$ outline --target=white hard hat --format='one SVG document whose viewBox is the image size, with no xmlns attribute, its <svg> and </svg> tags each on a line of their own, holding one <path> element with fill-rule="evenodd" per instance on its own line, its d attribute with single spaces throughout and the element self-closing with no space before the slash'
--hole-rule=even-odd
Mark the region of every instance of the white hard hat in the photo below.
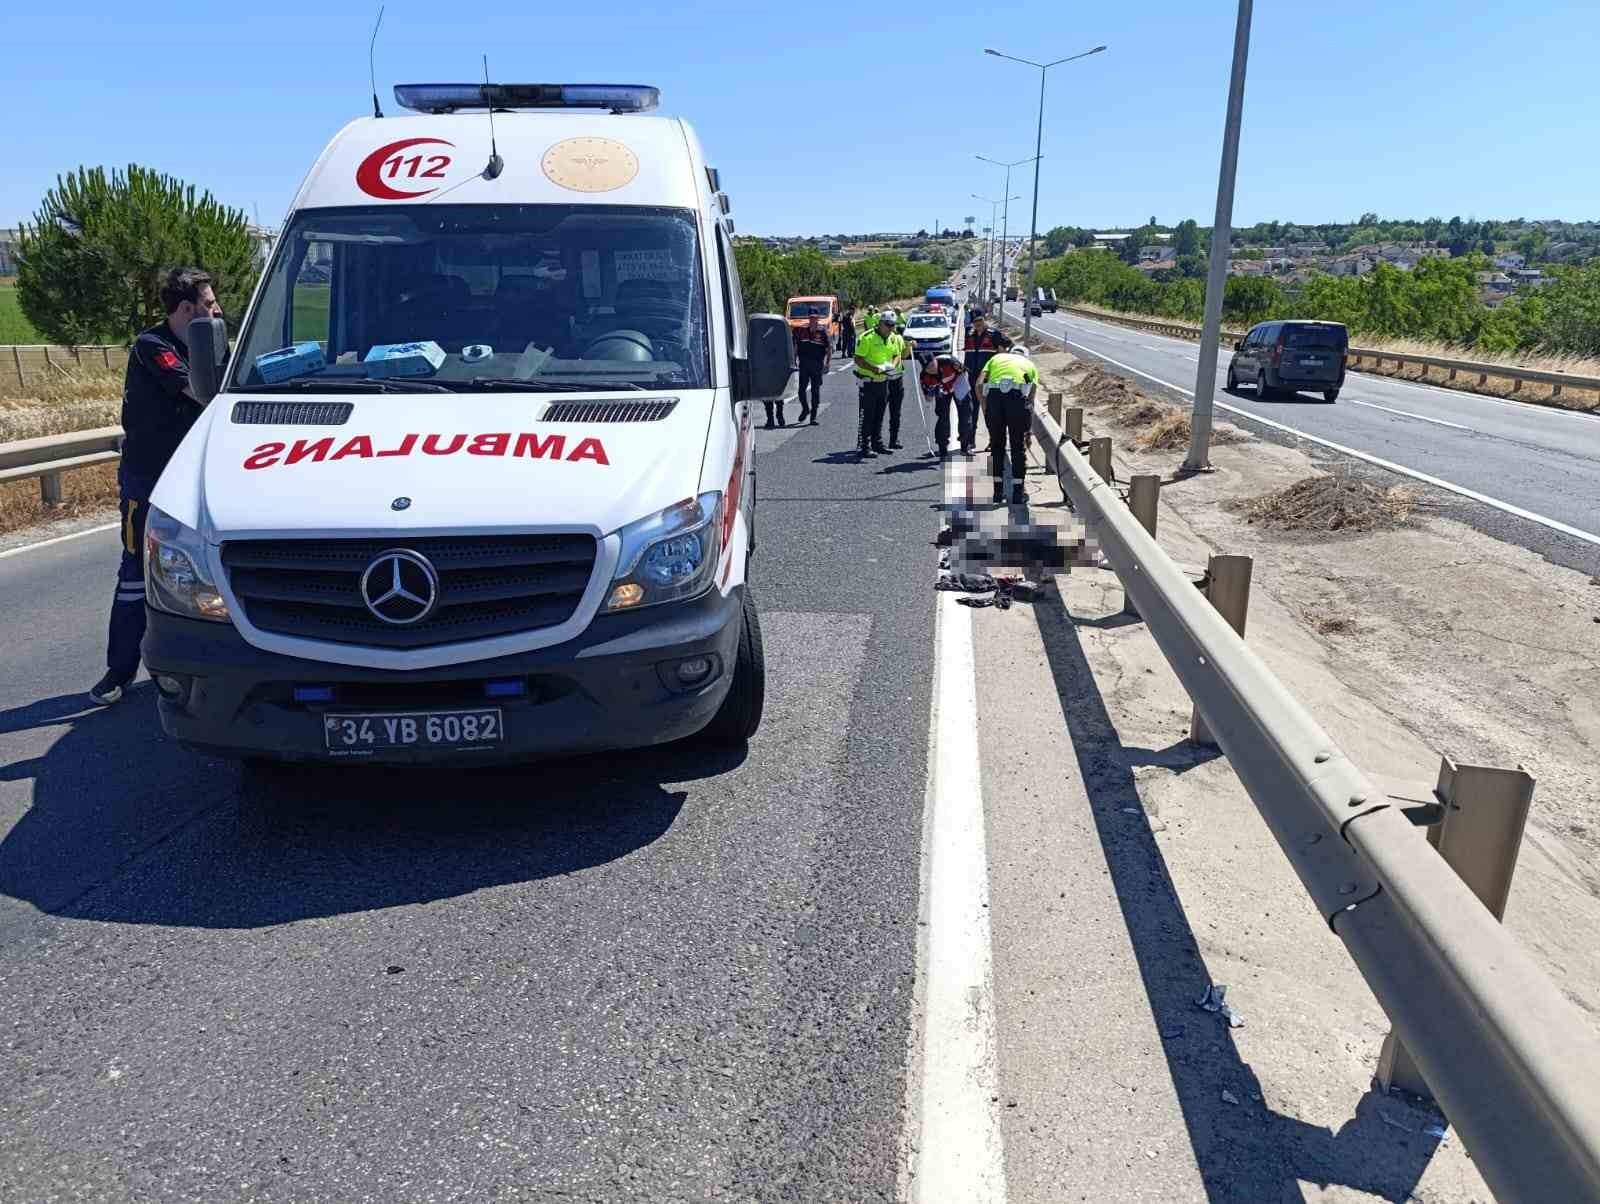
<svg viewBox="0 0 1600 1204">
<path fill-rule="evenodd" d="M 1021 344 L 1014 344 L 1008 349 L 1010 353 L 1025 356 L 1029 354 L 1028 348 Z"/>
</svg>

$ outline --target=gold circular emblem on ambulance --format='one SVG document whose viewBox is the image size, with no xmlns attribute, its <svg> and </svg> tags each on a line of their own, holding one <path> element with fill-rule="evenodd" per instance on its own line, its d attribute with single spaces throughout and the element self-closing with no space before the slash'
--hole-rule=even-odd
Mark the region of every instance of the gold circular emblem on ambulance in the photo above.
<svg viewBox="0 0 1600 1204">
<path fill-rule="evenodd" d="M 609 139 L 592 137 L 579 137 L 558 142 L 545 152 L 542 162 L 543 173 L 551 181 L 561 187 L 578 192 L 595 193 L 615 190 L 632 181 L 638 173 L 638 161 L 634 153 L 621 143 Z"/>
</svg>

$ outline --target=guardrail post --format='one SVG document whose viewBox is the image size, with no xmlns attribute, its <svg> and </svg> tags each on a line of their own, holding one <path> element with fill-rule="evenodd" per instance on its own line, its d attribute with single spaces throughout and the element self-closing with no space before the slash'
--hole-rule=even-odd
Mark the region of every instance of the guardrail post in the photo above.
<svg viewBox="0 0 1600 1204">
<path fill-rule="evenodd" d="M 1206 598 L 1242 639 L 1245 632 L 1250 587 L 1253 569 L 1252 557 L 1237 555 L 1211 555 L 1209 559 L 1204 585 Z M 1215 741 L 1197 705 L 1192 712 L 1189 738 L 1196 743 L 1214 745 Z"/>
<path fill-rule="evenodd" d="M 1067 439 L 1075 443 L 1082 442 L 1083 431 L 1084 409 L 1080 407 L 1067 407 L 1063 413 L 1062 430 Z"/>
<path fill-rule="evenodd" d="M 39 476 L 41 501 L 45 506 L 51 507 L 62 504 L 62 491 L 61 474 L 57 472 L 46 472 Z"/>
<path fill-rule="evenodd" d="M 1111 459 L 1111 440 L 1108 436 L 1090 440 L 1088 457 L 1091 469 L 1105 481 L 1110 482 L 1114 478 Z"/>
<path fill-rule="evenodd" d="M 1158 506 L 1161 477 L 1156 474 L 1141 474 L 1133 476 L 1130 480 L 1129 506 L 1136 518 L 1153 539 L 1156 534 Z M 1125 590 L 1122 611 L 1124 615 L 1138 616 L 1137 607 Z"/>
<path fill-rule="evenodd" d="M 1498 921 L 1503 919 L 1536 780 L 1523 770 L 1463 765 L 1443 756 L 1434 793 L 1441 807 L 1439 821 L 1428 828 L 1427 840 Z M 1432 1098 L 1432 1093 L 1403 1043 L 1392 1029 L 1383 1042 L 1375 1079 L 1384 1091 L 1397 1087 L 1420 1097 Z"/>
<path fill-rule="evenodd" d="M 1047 410 L 1059 428 L 1062 424 L 1062 408 L 1063 396 L 1060 392 L 1052 391 L 1047 396 Z"/>
</svg>

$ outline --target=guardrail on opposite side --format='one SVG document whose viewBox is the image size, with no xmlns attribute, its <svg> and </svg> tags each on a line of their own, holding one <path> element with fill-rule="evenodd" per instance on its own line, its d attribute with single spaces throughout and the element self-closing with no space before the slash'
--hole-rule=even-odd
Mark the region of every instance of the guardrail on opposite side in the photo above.
<svg viewBox="0 0 1600 1204">
<path fill-rule="evenodd" d="M 1553 398 L 1570 389 L 1600 393 L 1600 378 L 1567 373 L 1383 349 L 1347 347 L 1346 365 L 1352 370 L 1361 371 L 1364 361 L 1371 361 L 1374 368 L 1381 369 L 1386 362 L 1398 368 L 1408 365 L 1438 368 L 1448 371 L 1448 381 L 1456 381 L 1462 376 L 1476 376 L 1479 387 L 1486 385 L 1490 378 L 1509 380 L 1512 384 L 1511 393 L 1519 393 L 1524 383 L 1549 384 Z M 1200 327 L 1185 323 L 1160 321 L 1125 315 L 1110 314 L 1077 306 L 1062 306 L 1060 310 L 1083 317 L 1177 338 L 1199 341 L 1202 331 Z M 1220 334 L 1221 341 L 1228 342 L 1243 337 L 1246 332 L 1225 329 Z"/>
<path fill-rule="evenodd" d="M 1581 1014 L 1409 822 L 1345 755 L 1152 538 L 1110 483 L 1099 476 L 1049 416 L 1036 409 L 1033 429 L 1076 514 L 1083 521 L 1313 900 L 1345 946 L 1500 1202 L 1600 1200 L 1600 1040 Z"/>
</svg>

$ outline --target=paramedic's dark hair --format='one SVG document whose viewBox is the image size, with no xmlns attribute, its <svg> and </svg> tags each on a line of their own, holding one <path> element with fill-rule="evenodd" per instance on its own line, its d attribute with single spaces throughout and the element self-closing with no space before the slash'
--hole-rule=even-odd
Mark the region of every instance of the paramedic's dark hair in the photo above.
<svg viewBox="0 0 1600 1204">
<path fill-rule="evenodd" d="M 201 288 L 215 284 L 211 275 L 197 268 L 180 267 L 169 270 L 160 290 L 160 298 L 165 314 L 172 314 L 184 300 L 198 305 Z"/>
</svg>

